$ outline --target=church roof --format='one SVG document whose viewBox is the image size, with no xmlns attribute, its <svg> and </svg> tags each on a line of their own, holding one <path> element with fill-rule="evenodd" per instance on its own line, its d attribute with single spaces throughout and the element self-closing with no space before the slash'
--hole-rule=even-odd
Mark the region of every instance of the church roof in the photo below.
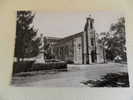
<svg viewBox="0 0 133 100">
<path fill-rule="evenodd" d="M 60 39 L 59 39 L 55 45 L 62 44 L 69 41 L 73 40 L 75 38 L 82 36 L 82 33 L 84 32 L 81 32 L 74 34 Z"/>
<path fill-rule="evenodd" d="M 59 42 L 72 40 L 72 39 L 82 36 L 82 33 L 84 32 L 81 32 L 74 34 L 63 38 L 58 41 Z"/>
<path fill-rule="evenodd" d="M 48 41 L 52 42 L 56 42 L 61 39 L 63 38 L 53 37 L 47 37 Z"/>
</svg>

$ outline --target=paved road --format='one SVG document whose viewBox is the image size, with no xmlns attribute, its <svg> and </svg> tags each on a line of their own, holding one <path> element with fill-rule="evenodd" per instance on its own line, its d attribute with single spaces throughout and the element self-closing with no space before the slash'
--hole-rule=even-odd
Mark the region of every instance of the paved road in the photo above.
<svg viewBox="0 0 133 100">
<path fill-rule="evenodd" d="M 68 65 L 68 71 L 65 72 L 49 71 L 48 72 L 44 71 L 28 73 L 29 75 L 25 77 L 23 76 L 17 76 L 13 77 L 13 85 L 16 86 L 22 86 L 43 87 L 86 87 L 86 85 L 82 84 L 83 81 L 100 79 L 101 75 L 106 75 L 108 73 L 126 72 L 127 72 L 127 67 L 126 65 L 110 63 L 107 64 L 101 64 L 83 65 Z M 25 75 L 25 73 L 22 73 L 18 75 Z"/>
</svg>

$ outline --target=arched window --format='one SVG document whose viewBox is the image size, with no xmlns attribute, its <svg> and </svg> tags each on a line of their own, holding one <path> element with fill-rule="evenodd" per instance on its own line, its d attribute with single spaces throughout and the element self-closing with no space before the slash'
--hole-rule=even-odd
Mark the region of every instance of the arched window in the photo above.
<svg viewBox="0 0 133 100">
<path fill-rule="evenodd" d="M 93 21 L 90 21 L 90 29 L 93 29 Z"/>
<path fill-rule="evenodd" d="M 91 38 L 91 45 L 94 46 L 94 38 Z"/>
</svg>

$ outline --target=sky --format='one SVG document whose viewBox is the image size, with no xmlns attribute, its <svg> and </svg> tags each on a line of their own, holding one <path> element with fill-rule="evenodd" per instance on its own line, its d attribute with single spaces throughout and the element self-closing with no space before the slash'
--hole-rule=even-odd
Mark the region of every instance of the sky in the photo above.
<svg viewBox="0 0 133 100">
<path fill-rule="evenodd" d="M 91 17 L 94 18 L 94 25 L 96 33 L 106 32 L 109 31 L 110 25 L 118 21 L 118 18 L 123 17 L 124 15 L 123 13 L 117 12 L 102 11 L 100 12 L 59 12 L 35 12 L 35 16 L 33 22 L 34 27 L 37 29 L 38 29 L 38 37 L 41 34 L 45 35 L 43 36 L 56 37 L 65 37 L 74 34 L 78 33 L 84 30 L 84 26 L 86 21 L 86 19 L 91 13 Z"/>
</svg>

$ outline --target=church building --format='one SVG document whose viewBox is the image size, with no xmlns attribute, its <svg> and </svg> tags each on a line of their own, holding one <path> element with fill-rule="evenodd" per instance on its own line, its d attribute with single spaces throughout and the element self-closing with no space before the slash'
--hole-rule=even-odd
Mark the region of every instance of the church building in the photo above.
<svg viewBox="0 0 133 100">
<path fill-rule="evenodd" d="M 101 63 L 105 60 L 103 60 L 104 57 L 103 52 L 103 48 L 102 44 L 98 43 L 97 38 L 94 27 L 94 19 L 89 16 L 89 17 L 86 18 L 86 22 L 84 27 L 84 31 L 77 33 L 73 35 L 69 36 L 56 40 L 56 42 L 52 43 L 51 48 L 52 46 L 52 52 L 55 57 L 55 59 L 57 59 L 65 61 L 72 61 L 76 64 L 86 64 L 97 63 Z"/>
</svg>

